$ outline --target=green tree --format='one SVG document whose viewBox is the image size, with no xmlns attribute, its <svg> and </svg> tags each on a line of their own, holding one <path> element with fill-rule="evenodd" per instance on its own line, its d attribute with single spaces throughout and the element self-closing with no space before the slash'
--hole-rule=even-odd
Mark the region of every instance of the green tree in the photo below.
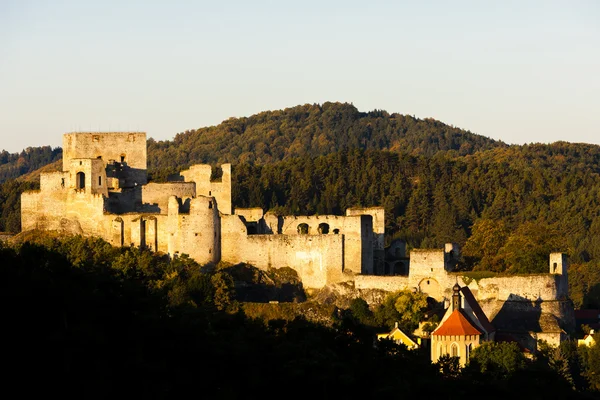
<svg viewBox="0 0 600 400">
<path fill-rule="evenodd" d="M 516 343 L 512 342 L 484 342 L 473 350 L 468 365 L 469 372 L 480 373 L 485 376 L 497 380 L 502 380 L 507 379 L 519 371 L 525 369 L 526 365 L 526 359 Z"/>
<path fill-rule="evenodd" d="M 499 254 L 501 248 L 505 245 L 509 235 L 509 231 L 502 220 L 479 219 L 473 225 L 471 235 L 462 250 L 462 255 L 468 262 L 472 266 L 477 270 L 503 271 L 506 267 L 504 260 Z"/>
</svg>

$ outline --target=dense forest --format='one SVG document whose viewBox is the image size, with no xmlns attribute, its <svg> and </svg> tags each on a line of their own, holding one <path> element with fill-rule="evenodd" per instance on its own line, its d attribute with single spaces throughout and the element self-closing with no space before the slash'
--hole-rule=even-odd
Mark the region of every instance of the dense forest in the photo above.
<svg viewBox="0 0 600 400">
<path fill-rule="evenodd" d="M 387 242 L 397 237 L 406 241 L 410 247 L 438 247 L 447 242 L 457 242 L 463 247 L 461 268 L 503 273 L 546 272 L 548 252 L 567 251 L 571 260 L 571 294 L 577 307 L 600 307 L 600 147 L 586 144 L 557 143 L 511 146 L 429 119 L 424 120 L 378 110 L 363 114 L 350 104 L 326 103 L 322 105 L 303 105 L 279 111 L 264 112 L 247 118 L 232 118 L 217 126 L 180 133 L 171 141 L 148 141 L 148 165 L 151 179 L 158 182 L 193 163 L 233 163 L 233 204 L 238 207 L 260 207 L 282 214 L 343 214 L 346 208 L 356 206 L 384 206 L 386 213 Z M 19 232 L 19 193 L 36 185 L 16 179 L 5 182 L 0 188 L 0 230 Z M 44 148 L 27 152 L 47 156 L 29 157 L 40 165 L 60 157 L 60 151 Z M 15 167 L 16 155 L 6 155 L 6 166 Z"/>
<path fill-rule="evenodd" d="M 468 367 L 460 371 L 454 358 L 447 357 L 432 365 L 427 355 L 387 341 L 373 345 L 373 335 L 380 323 L 377 316 L 391 314 L 391 318 L 410 321 L 409 311 L 399 308 L 392 295 L 374 313 L 358 299 L 349 309 L 334 309 L 328 325 L 315 323 L 302 317 L 266 319 L 248 317 L 239 304 L 232 266 L 211 265 L 201 266 L 187 257 L 173 258 L 137 248 L 115 248 L 100 239 L 77 237 L 56 238 L 38 231 L 9 246 L 0 244 L 0 263 L 3 277 L 0 281 L 1 311 L 7 327 L 2 333 L 6 347 L 1 358 L 6 366 L 3 389 L 8 393 L 85 398 L 134 397 L 169 398 L 192 395 L 221 398 L 269 398 L 277 396 L 333 398 L 386 398 L 402 393 L 406 397 L 470 398 L 486 393 L 486 398 L 591 398 L 600 388 L 600 346 L 577 349 L 573 342 L 566 342 L 558 349 L 544 348 L 534 360 L 528 360 L 514 343 L 488 343 L 474 350 Z M 423 307 L 417 302 L 416 313 Z"/>
<path fill-rule="evenodd" d="M 20 176 L 36 170 L 46 165 L 56 161 L 62 158 L 62 148 L 56 148 L 52 149 L 50 146 L 45 146 L 41 147 L 29 147 L 19 153 L 10 153 L 4 150 L 0 153 L 0 184 L 8 180 L 16 178 Z"/>
</svg>

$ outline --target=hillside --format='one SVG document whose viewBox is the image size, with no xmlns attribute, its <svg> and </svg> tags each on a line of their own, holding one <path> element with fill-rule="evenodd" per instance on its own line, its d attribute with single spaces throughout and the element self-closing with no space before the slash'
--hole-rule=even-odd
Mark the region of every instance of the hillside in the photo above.
<svg viewBox="0 0 600 400">
<path fill-rule="evenodd" d="M 573 294 L 576 305 L 600 306 L 600 146 L 562 142 L 519 146 L 509 146 L 430 119 L 425 120 L 379 111 L 362 113 L 350 104 L 326 103 L 265 112 L 246 118 L 232 118 L 217 126 L 180 133 L 171 141 L 148 141 L 148 164 L 152 179 L 159 181 L 193 163 L 233 162 L 233 204 L 238 207 L 260 207 L 283 214 L 342 214 L 347 207 L 384 205 L 386 211 L 387 239 L 402 238 L 411 247 L 437 247 L 450 240 L 463 246 L 464 268 L 514 273 L 543 271 L 549 251 L 566 251 L 571 255 Z M 9 180 L 0 186 L 0 231 L 19 231 L 19 195 L 22 190 L 37 187 L 38 170 L 17 181 Z M 19 163 L 24 170 L 59 157 L 57 148 L 28 149 L 17 161 L 7 159 L 3 166 L 14 174 Z M 49 164 L 46 169 L 56 168 L 58 164 Z"/>
<path fill-rule="evenodd" d="M 62 148 L 56 148 L 53 149 L 49 146 L 43 146 L 41 147 L 29 147 L 18 153 L 9 153 L 4 150 L 0 153 L 0 183 L 34 171 L 46 165 L 57 161 L 62 158 Z"/>
<path fill-rule="evenodd" d="M 457 128 L 449 126 L 433 119 L 420 119 L 398 114 L 390 114 L 385 111 L 359 112 L 353 105 L 344 103 L 326 103 L 298 106 L 281 110 L 263 112 L 246 118 L 231 118 L 216 126 L 187 131 L 179 134 L 171 141 L 148 141 L 148 165 L 150 173 L 157 179 L 165 179 L 164 171 L 176 172 L 183 166 L 200 162 L 213 164 L 234 163 L 267 164 L 283 160 L 306 156 L 314 157 L 351 149 L 371 149 L 431 156 L 441 151 L 450 151 L 457 155 L 473 154 L 478 151 L 495 148 L 506 148 L 506 144 Z"/>
</svg>

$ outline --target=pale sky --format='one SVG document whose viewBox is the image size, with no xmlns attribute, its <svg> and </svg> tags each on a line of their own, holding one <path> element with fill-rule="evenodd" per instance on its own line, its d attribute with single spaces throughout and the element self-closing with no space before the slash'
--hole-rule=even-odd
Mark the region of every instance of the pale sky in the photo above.
<svg viewBox="0 0 600 400">
<path fill-rule="evenodd" d="M 248 116 L 262 111 L 328 101 L 352 102 L 361 112 L 377 109 L 435 119 L 508 143 L 552 142 L 560 140 L 600 144 L 600 1 L 309 1 L 157 1 L 97 0 L 50 1 L 0 0 L 0 148 L 14 153 L 28 146 L 60 146 L 63 132 L 81 130 L 141 130 L 158 140 L 171 139 L 178 132 L 217 124 L 230 117 Z"/>
</svg>

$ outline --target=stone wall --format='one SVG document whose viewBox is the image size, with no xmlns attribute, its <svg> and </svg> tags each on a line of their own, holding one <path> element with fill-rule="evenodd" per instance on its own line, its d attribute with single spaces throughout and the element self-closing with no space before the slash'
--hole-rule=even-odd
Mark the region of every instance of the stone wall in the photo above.
<svg viewBox="0 0 600 400">
<path fill-rule="evenodd" d="M 142 132 L 79 132 L 63 134 L 63 171 L 68 171 L 71 159 L 101 159 L 105 167 L 112 160 L 123 163 L 130 169 L 129 173 L 134 181 L 138 184 L 145 184 L 147 181 L 146 173 L 147 165 L 146 134 Z"/>
<path fill-rule="evenodd" d="M 373 236 L 374 244 L 373 248 L 376 250 L 384 250 L 385 244 L 384 238 L 385 230 L 385 209 L 382 207 L 354 208 L 350 208 L 346 210 L 346 215 L 351 216 L 370 215 L 373 219 Z"/>
<path fill-rule="evenodd" d="M 350 271 L 356 274 L 373 274 L 373 246 L 371 233 L 373 218 L 369 215 L 345 216 L 338 216 L 326 215 L 324 216 L 292 216 L 278 217 L 277 221 L 278 227 L 273 226 L 275 220 L 266 218 L 268 226 L 286 235 L 297 235 L 301 234 L 303 223 L 308 235 L 322 235 L 326 236 L 343 234 L 344 238 L 343 240 L 344 246 L 344 270 Z"/>
<path fill-rule="evenodd" d="M 358 275 L 354 277 L 355 289 L 377 289 L 392 292 L 410 288 L 409 278 L 405 276 L 387 276 L 365 275 Z"/>
<path fill-rule="evenodd" d="M 523 300 L 536 301 L 555 300 L 561 298 L 566 298 L 567 294 L 561 284 L 563 278 L 559 275 L 551 274 L 540 274 L 508 276 L 485 278 L 476 281 L 461 277 L 460 274 L 456 274 L 464 283 L 469 282 L 469 287 L 478 300 L 483 300 L 491 298 L 501 300 Z"/>
<path fill-rule="evenodd" d="M 56 191 L 59 192 L 67 189 L 71 187 L 70 178 L 70 174 L 67 172 L 51 172 L 47 173 L 40 173 L 40 190 L 43 192 L 52 192 Z"/>
<path fill-rule="evenodd" d="M 162 214 L 167 214 L 168 210 L 168 204 L 170 196 L 175 196 L 184 199 L 190 199 L 196 196 L 196 186 L 194 182 L 170 182 L 166 183 L 150 183 L 142 187 L 142 202 L 143 206 Z"/>
<path fill-rule="evenodd" d="M 214 197 L 218 205 L 219 211 L 224 214 L 232 215 L 231 190 L 231 164 L 221 164 L 222 174 L 221 180 L 215 181 L 211 181 L 212 169 L 210 165 L 204 164 L 192 165 L 188 170 L 182 171 L 181 174 L 187 182 L 196 182 L 196 195 L 201 196 Z"/>
<path fill-rule="evenodd" d="M 221 222 L 214 197 L 198 197 L 191 199 L 188 213 L 180 213 L 180 204 L 175 196 L 171 196 L 169 200 L 167 229 L 168 249 L 169 254 L 187 254 L 199 263 L 218 262 L 221 258 Z"/>
<path fill-rule="evenodd" d="M 291 235 L 279 234 L 257 235 L 247 235 L 245 226 L 238 216 L 222 216 L 222 260 L 234 264 L 244 262 L 249 263 L 261 269 L 291 267 L 297 272 L 305 288 L 320 288 L 329 283 L 341 282 L 346 278 L 342 271 L 344 260 L 343 256 L 344 235 Z"/>
<path fill-rule="evenodd" d="M 235 211 L 235 215 L 238 215 L 244 217 L 244 219 L 248 222 L 256 222 L 260 221 L 263 217 L 263 209 L 261 208 L 236 208 Z"/>
</svg>

